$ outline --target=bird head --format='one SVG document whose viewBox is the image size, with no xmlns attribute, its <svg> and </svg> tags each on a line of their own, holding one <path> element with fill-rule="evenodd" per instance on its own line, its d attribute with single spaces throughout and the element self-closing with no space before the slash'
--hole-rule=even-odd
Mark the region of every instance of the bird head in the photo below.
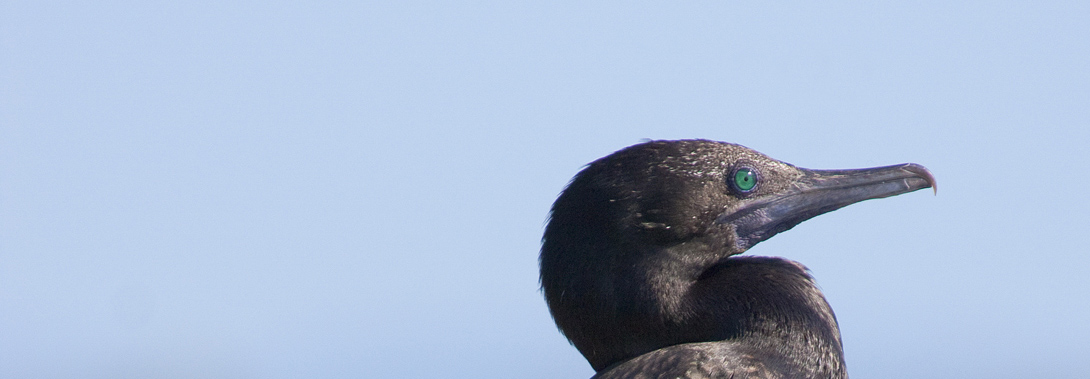
<svg viewBox="0 0 1090 379">
<path fill-rule="evenodd" d="M 708 270 L 728 257 L 745 252 L 749 248 L 812 217 L 864 200 L 892 196 L 934 186 L 934 179 L 924 167 L 913 164 L 849 170 L 809 170 L 782 162 L 740 145 L 704 140 L 652 141 L 625 148 L 591 163 L 578 173 L 554 203 L 543 239 L 540 259 L 542 288 L 559 328 L 590 360 L 604 346 L 638 343 L 626 339 L 626 333 L 664 333 L 660 338 L 650 336 L 641 340 L 659 343 L 673 337 L 690 310 L 684 304 L 684 292 Z M 614 328 L 620 332 L 604 332 L 602 328 Z"/>
</svg>

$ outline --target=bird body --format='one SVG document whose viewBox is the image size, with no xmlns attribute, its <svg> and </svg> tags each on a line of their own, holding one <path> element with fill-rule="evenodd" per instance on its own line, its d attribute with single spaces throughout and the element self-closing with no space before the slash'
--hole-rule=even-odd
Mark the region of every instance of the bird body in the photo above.
<svg viewBox="0 0 1090 379">
<path fill-rule="evenodd" d="M 558 327 L 598 372 L 595 378 L 846 378 L 839 329 L 833 312 L 804 266 L 784 258 L 738 256 L 750 247 L 809 218 L 866 199 L 891 196 L 933 186 L 933 177 L 921 166 L 912 164 L 855 170 L 807 170 L 784 163 L 739 145 L 703 140 L 653 141 L 629 147 L 591 163 L 576 176 L 554 203 L 544 235 L 540 260 L 543 293 Z"/>
</svg>

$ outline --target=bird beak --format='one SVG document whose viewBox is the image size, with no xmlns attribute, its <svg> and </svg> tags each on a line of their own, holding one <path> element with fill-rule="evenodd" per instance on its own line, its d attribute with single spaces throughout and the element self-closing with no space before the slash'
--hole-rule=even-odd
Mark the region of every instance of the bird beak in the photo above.
<svg viewBox="0 0 1090 379">
<path fill-rule="evenodd" d="M 931 187 L 937 189 L 935 179 L 925 167 L 912 163 L 883 167 L 847 170 L 815 170 L 799 169 L 802 173 L 787 190 L 771 194 L 755 196 L 745 201 L 742 206 L 717 218 L 717 223 L 733 225 L 737 237 L 735 243 L 737 251 L 744 251 L 756 244 L 815 216 L 864 200 L 889 197 Z"/>
</svg>

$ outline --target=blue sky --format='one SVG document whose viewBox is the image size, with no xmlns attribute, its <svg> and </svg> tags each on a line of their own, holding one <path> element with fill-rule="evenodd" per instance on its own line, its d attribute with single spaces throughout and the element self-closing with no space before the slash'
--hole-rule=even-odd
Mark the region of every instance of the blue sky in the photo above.
<svg viewBox="0 0 1090 379">
<path fill-rule="evenodd" d="M 705 138 L 743 144 L 781 160 L 808 168 L 854 168 L 913 162 L 930 167 L 939 182 L 938 196 L 923 191 L 853 206 L 810 220 L 753 248 L 749 254 L 785 256 L 810 267 L 838 316 L 852 378 L 1086 377 L 1090 318 L 1090 203 L 1084 195 L 1090 162 L 1090 5 L 1084 2 L 699 3 L 339 2 L 219 2 L 197 3 L 7 1 L 0 5 L 0 363 L 0 377 L 296 378 L 301 377 L 585 378 L 594 372 L 555 329 L 537 287 L 537 250 L 548 207 L 567 182 L 585 163 L 645 139 Z"/>
</svg>

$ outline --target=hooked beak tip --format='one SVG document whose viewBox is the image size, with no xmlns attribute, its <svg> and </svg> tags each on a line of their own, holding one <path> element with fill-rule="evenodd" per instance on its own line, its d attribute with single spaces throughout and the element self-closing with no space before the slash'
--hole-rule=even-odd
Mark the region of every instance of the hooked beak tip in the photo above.
<svg viewBox="0 0 1090 379">
<path fill-rule="evenodd" d="M 913 173 L 917 175 L 926 181 L 929 187 L 933 188 L 933 192 L 937 197 L 937 182 L 934 176 L 928 169 L 921 165 L 913 163 L 909 163 L 902 168 L 906 171 Z"/>
</svg>

